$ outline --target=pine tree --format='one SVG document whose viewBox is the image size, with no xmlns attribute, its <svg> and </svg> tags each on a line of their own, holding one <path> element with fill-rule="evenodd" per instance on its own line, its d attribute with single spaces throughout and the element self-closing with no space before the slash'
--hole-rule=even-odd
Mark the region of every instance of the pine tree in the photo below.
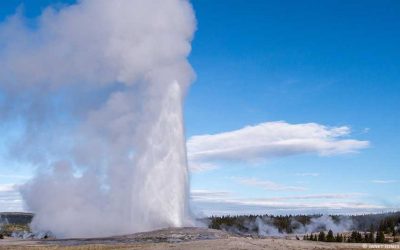
<svg viewBox="0 0 400 250">
<path fill-rule="evenodd" d="M 312 241 L 316 241 L 317 239 L 317 235 L 311 234 L 311 239 Z"/>
<path fill-rule="evenodd" d="M 359 243 L 363 242 L 363 237 L 361 233 L 357 231 L 353 231 L 348 241 L 348 242 L 355 243 Z"/>
<path fill-rule="evenodd" d="M 337 242 L 342 242 L 343 240 L 343 236 L 338 233 L 337 234 L 335 240 Z"/>
<path fill-rule="evenodd" d="M 380 230 L 380 231 L 377 232 L 376 238 L 375 242 L 378 243 L 385 243 L 385 237 L 384 232 Z"/>
<path fill-rule="evenodd" d="M 327 235 L 326 240 L 328 242 L 334 242 L 335 240 L 333 233 L 333 231 L 331 230 L 329 230 Z"/>
<path fill-rule="evenodd" d="M 351 235 L 349 239 L 350 241 L 348 242 L 355 243 L 357 242 L 357 233 L 358 235 L 357 231 L 352 231 Z"/>
<path fill-rule="evenodd" d="M 368 233 L 368 239 L 367 243 L 375 243 L 375 240 L 374 233 Z"/>
<path fill-rule="evenodd" d="M 366 243 L 370 243 L 370 233 L 366 233 L 364 234 L 364 238 L 363 242 Z"/>
<path fill-rule="evenodd" d="M 321 231 L 319 234 L 318 239 L 318 241 L 323 241 L 321 242 L 326 241 L 326 237 L 325 232 Z"/>
<path fill-rule="evenodd" d="M 375 232 L 374 226 L 372 223 L 370 226 L 369 232 L 372 234 L 376 233 Z"/>
<path fill-rule="evenodd" d="M 359 232 L 357 232 L 356 242 L 359 243 L 363 242 L 363 238 L 361 233 Z"/>
</svg>

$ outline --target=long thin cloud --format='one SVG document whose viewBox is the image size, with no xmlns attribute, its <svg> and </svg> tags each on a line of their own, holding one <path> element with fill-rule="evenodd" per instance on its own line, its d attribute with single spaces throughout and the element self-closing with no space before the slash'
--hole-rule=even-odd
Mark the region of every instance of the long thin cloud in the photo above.
<svg viewBox="0 0 400 250">
<path fill-rule="evenodd" d="M 388 184 L 395 183 L 398 181 L 396 180 L 372 180 L 371 182 L 375 184 Z"/>
<path fill-rule="evenodd" d="M 370 143 L 366 141 L 345 138 L 350 135 L 351 130 L 348 126 L 334 127 L 330 127 L 314 123 L 296 124 L 292 124 L 282 121 L 268 122 L 242 128 L 237 130 L 210 135 L 201 135 L 190 137 L 187 143 L 189 160 L 194 164 L 200 162 L 209 162 L 222 160 L 229 161 L 255 161 L 278 157 L 282 157 L 301 154 L 316 154 L 322 156 L 353 153 L 357 152 L 368 147 Z"/>
<path fill-rule="evenodd" d="M 281 213 L 311 213 L 330 212 L 337 213 L 360 212 L 369 212 L 387 210 L 390 208 L 377 204 L 369 203 L 355 200 L 358 198 L 363 197 L 367 194 L 359 193 L 337 194 L 336 193 L 322 194 L 316 194 L 293 196 L 285 196 L 265 198 L 247 198 L 235 197 L 234 193 L 223 191 L 201 190 L 192 190 L 191 194 L 193 207 L 202 209 L 207 215 L 221 214 L 233 214 L 254 213 L 259 214 L 268 212 Z"/>
<path fill-rule="evenodd" d="M 318 173 L 296 173 L 297 176 L 301 176 L 305 177 L 308 176 L 313 177 L 317 177 L 321 175 Z"/>
<path fill-rule="evenodd" d="M 265 190 L 274 191 L 305 191 L 306 189 L 305 187 L 289 185 L 285 185 L 271 181 L 267 180 L 260 180 L 256 178 L 235 178 L 238 183 L 245 185 L 257 187 L 261 188 Z"/>
</svg>

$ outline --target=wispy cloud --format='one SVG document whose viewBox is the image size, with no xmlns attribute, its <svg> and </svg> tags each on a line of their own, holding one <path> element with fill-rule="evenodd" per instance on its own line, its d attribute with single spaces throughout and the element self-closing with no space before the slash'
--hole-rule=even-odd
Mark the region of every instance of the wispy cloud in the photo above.
<svg viewBox="0 0 400 250">
<path fill-rule="evenodd" d="M 321 175 L 318 173 L 296 173 L 297 176 L 306 176 L 317 177 Z"/>
<path fill-rule="evenodd" d="M 227 191 L 219 191 L 201 190 L 191 190 L 190 195 L 191 199 L 196 200 L 221 200 L 231 197 L 232 193 Z"/>
<path fill-rule="evenodd" d="M 298 196 L 287 196 L 264 198 L 237 198 L 232 193 L 223 191 L 193 190 L 191 194 L 192 200 L 194 206 L 203 210 L 205 214 L 209 215 L 216 214 L 241 214 L 256 213 L 260 214 L 265 213 L 299 213 L 308 212 L 312 213 L 317 212 L 329 211 L 334 213 L 361 212 L 375 211 L 389 209 L 381 205 L 357 201 L 356 199 L 366 195 L 362 193 L 334 194 L 314 194 Z"/>
<path fill-rule="evenodd" d="M 258 199 L 254 199 L 252 200 L 265 201 L 281 201 L 302 200 L 334 200 L 353 199 L 361 197 L 368 195 L 364 193 L 345 193 L 347 194 L 339 193 L 324 193 L 322 194 L 315 194 L 292 196 L 282 196 L 266 198 Z M 223 202 L 231 199 L 235 196 L 232 192 L 224 191 L 200 190 L 191 190 L 191 198 L 194 200 L 210 200 L 221 201 Z M 236 200 L 247 200 L 245 199 L 233 199 Z"/>
<path fill-rule="evenodd" d="M 389 184 L 399 182 L 396 180 L 373 180 L 370 182 L 377 184 Z"/>
<path fill-rule="evenodd" d="M 309 202 L 295 203 L 277 202 L 268 200 L 258 199 L 243 199 L 241 200 L 227 200 L 226 202 L 228 203 L 240 205 L 258 206 L 274 208 L 297 209 L 305 208 L 324 209 L 332 209 L 355 208 L 368 209 L 375 208 L 385 208 L 382 205 L 370 204 L 362 202 L 318 202 L 320 203 Z"/>
<path fill-rule="evenodd" d="M 261 180 L 254 178 L 234 178 L 238 183 L 250 186 L 258 187 L 266 190 L 275 191 L 304 191 L 307 189 L 304 187 L 298 186 L 286 185 L 280 184 L 272 181 L 266 180 Z"/>
<path fill-rule="evenodd" d="M 23 208 L 22 203 L 23 205 L 22 199 L 18 191 L 18 185 L 14 184 L 0 184 L 0 211 L 23 211 Z"/>
<path fill-rule="evenodd" d="M 0 174 L 0 178 L 4 178 L 17 179 L 27 180 L 31 178 L 31 176 L 21 175 Z"/>
<path fill-rule="evenodd" d="M 17 187 L 15 184 L 0 184 L 0 192 L 12 192 L 16 191 Z"/>
<path fill-rule="evenodd" d="M 358 140 L 344 138 L 350 135 L 350 128 L 346 126 L 338 127 L 329 127 L 315 123 L 295 124 L 291 124 L 281 121 L 275 122 L 267 122 L 252 126 L 247 126 L 241 129 L 212 135 L 201 135 L 190 137 L 187 143 L 189 160 L 192 164 L 202 162 L 209 162 L 222 160 L 229 161 L 257 161 L 277 157 L 283 157 L 293 155 L 311 153 L 317 154 L 323 156 L 339 154 L 354 153 L 369 146 L 369 142 Z"/>
<path fill-rule="evenodd" d="M 189 168 L 191 172 L 196 172 L 194 173 L 207 171 L 219 168 L 217 166 L 217 165 L 211 163 L 205 162 L 189 162 Z"/>
<path fill-rule="evenodd" d="M 361 193 L 349 193 L 347 194 L 316 194 L 297 196 L 292 196 L 278 197 L 268 198 L 268 200 L 280 200 L 284 201 L 293 200 L 312 200 L 331 199 L 351 199 L 363 196 L 365 196 L 365 194 Z"/>
</svg>

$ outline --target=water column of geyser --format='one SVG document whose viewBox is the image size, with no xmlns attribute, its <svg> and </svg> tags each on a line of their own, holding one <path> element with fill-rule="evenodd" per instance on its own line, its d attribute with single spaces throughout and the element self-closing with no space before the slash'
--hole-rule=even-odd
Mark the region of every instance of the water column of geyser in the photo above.
<svg viewBox="0 0 400 250">
<path fill-rule="evenodd" d="M 0 84 L 3 124 L 22 124 L 17 134 L 9 143 L 10 158 L 36 167 L 38 175 L 20 188 L 27 210 L 36 213 L 31 226 L 36 231 L 50 231 L 58 237 L 88 237 L 124 234 L 166 227 L 176 227 L 190 225 L 191 221 L 188 203 L 188 173 L 182 109 L 185 94 L 194 74 L 187 60 L 195 27 L 195 19 L 190 3 L 184 0 L 82 0 L 75 4 L 56 9 L 48 8 L 32 23 L 26 24 L 22 14 L 18 13 L 0 25 Z"/>
<path fill-rule="evenodd" d="M 140 219 L 144 220 L 142 225 L 148 225 L 154 218 L 158 218 L 160 224 L 156 227 L 175 226 L 177 227 L 185 225 L 185 220 L 188 213 L 188 174 L 185 144 L 183 133 L 181 89 L 178 83 L 175 81 L 165 86 L 168 86 L 161 95 L 161 101 L 157 101 L 157 105 L 160 105 L 159 113 L 150 112 L 150 116 L 156 114 L 152 119 L 156 119 L 150 128 L 145 128 L 148 137 L 145 141 L 145 145 L 137 160 L 136 165 L 133 184 L 134 199 L 141 202 L 136 202 L 134 211 L 140 211 L 144 212 Z"/>
</svg>

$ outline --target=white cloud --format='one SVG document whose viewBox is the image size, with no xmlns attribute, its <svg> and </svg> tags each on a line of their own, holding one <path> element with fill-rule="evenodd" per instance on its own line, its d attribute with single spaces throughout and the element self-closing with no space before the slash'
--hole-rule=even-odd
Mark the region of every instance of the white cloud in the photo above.
<svg viewBox="0 0 400 250">
<path fill-rule="evenodd" d="M 224 191 L 196 190 L 192 190 L 191 194 L 193 206 L 197 209 L 203 211 L 205 215 L 228 214 L 247 214 L 252 213 L 256 214 L 271 213 L 281 214 L 294 213 L 319 213 L 323 212 L 340 213 L 358 213 L 367 212 L 380 211 L 390 208 L 380 205 L 357 201 L 356 199 L 367 195 L 362 193 L 352 193 L 344 194 L 340 193 L 320 194 L 315 194 L 296 196 L 287 196 L 264 198 L 241 198 L 235 197 L 232 193 Z"/>
<path fill-rule="evenodd" d="M 305 187 L 297 186 L 285 185 L 277 183 L 267 180 L 261 180 L 254 178 L 234 178 L 236 179 L 238 183 L 246 185 L 251 186 L 259 187 L 266 190 L 275 191 L 305 191 L 306 189 Z"/>
<path fill-rule="evenodd" d="M 206 162 L 189 162 L 189 168 L 191 172 L 202 172 L 212 170 L 218 168 L 215 164 L 210 163 Z"/>
<path fill-rule="evenodd" d="M 14 184 L 0 184 L 0 192 L 11 192 L 16 191 L 16 185 Z"/>
<path fill-rule="evenodd" d="M 212 135 L 201 135 L 190 137 L 187 143 L 188 149 L 188 157 L 191 162 L 205 162 L 222 160 L 235 161 L 256 161 L 270 158 L 287 156 L 300 154 L 313 153 L 322 156 L 351 153 L 357 152 L 369 146 L 370 142 L 344 138 L 350 135 L 350 128 L 346 126 L 338 127 L 329 127 L 315 123 L 295 124 L 291 124 L 281 121 L 275 122 L 267 122 L 252 126 L 247 126 L 241 129 Z"/>
<path fill-rule="evenodd" d="M 0 211 L 23 211 L 23 203 L 19 192 L 18 191 L 18 185 L 14 184 L 0 184 Z"/>
<path fill-rule="evenodd" d="M 377 184 L 388 184 L 395 183 L 398 181 L 396 180 L 373 180 L 370 182 Z"/>
<path fill-rule="evenodd" d="M 362 133 L 368 133 L 370 130 L 370 128 L 364 128 L 362 131 Z"/>
<path fill-rule="evenodd" d="M 0 178 L 5 178 L 16 179 L 27 180 L 31 178 L 32 178 L 32 176 L 20 175 L 4 174 L 0 174 Z"/>
<path fill-rule="evenodd" d="M 306 176 L 317 177 L 321 175 L 318 173 L 296 173 L 297 176 Z"/>
<path fill-rule="evenodd" d="M 324 193 L 322 194 L 315 194 L 292 196 L 282 196 L 266 198 L 258 199 L 250 199 L 249 200 L 264 202 L 280 201 L 303 200 L 333 200 L 354 199 L 360 197 L 366 196 L 366 193 L 345 193 L 347 194 L 339 193 Z M 191 190 L 191 196 L 192 200 L 203 201 L 208 200 L 212 200 L 220 202 L 225 202 L 228 200 L 232 200 L 233 197 L 233 193 L 226 191 L 201 190 Z M 248 200 L 248 199 L 233 199 L 233 200 L 237 201 Z"/>
<path fill-rule="evenodd" d="M 329 193 L 327 194 L 316 194 L 308 195 L 296 196 L 292 196 L 278 197 L 268 198 L 268 200 L 312 200 L 331 199 L 350 199 L 362 196 L 366 195 L 365 194 L 359 193 L 337 194 L 333 194 Z"/>
<path fill-rule="evenodd" d="M 190 195 L 192 200 L 219 200 L 224 199 L 231 196 L 232 194 L 231 192 L 223 191 L 219 191 L 201 190 L 191 190 Z"/>
<path fill-rule="evenodd" d="M 317 203 L 313 202 L 293 203 L 280 202 L 260 199 L 244 199 L 240 200 L 228 200 L 225 202 L 240 205 L 246 205 L 259 206 L 275 208 L 298 209 L 304 208 L 325 209 L 333 209 L 354 208 L 360 208 L 364 209 L 377 208 L 384 208 L 384 206 L 359 202 L 323 202 Z"/>
</svg>

